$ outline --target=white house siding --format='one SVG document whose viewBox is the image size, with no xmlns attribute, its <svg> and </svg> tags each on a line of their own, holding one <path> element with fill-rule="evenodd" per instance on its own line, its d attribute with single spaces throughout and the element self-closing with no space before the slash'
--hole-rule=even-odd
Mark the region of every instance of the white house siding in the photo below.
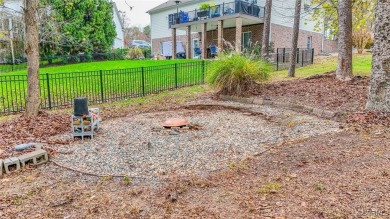
<svg viewBox="0 0 390 219">
<path fill-rule="evenodd" d="M 12 10 L 21 11 L 22 9 L 23 4 L 23 0 L 4 0 L 4 4 L 7 8 L 11 8 Z"/>
<path fill-rule="evenodd" d="M 124 35 L 121 22 L 119 19 L 120 19 L 120 17 L 117 10 L 116 5 L 114 5 L 113 10 L 113 20 L 115 24 L 116 36 L 114 40 L 113 48 L 115 49 L 119 49 L 124 48 Z"/>
<path fill-rule="evenodd" d="M 295 0 L 274 0 L 273 3 L 271 19 L 271 23 L 274 24 L 281 25 L 287 27 L 293 27 L 294 20 L 295 6 Z M 310 17 L 310 11 L 308 12 L 304 10 L 304 3 L 309 4 L 310 4 L 310 0 L 304 0 L 302 1 L 300 29 L 303 30 L 308 31 L 315 32 L 314 30 L 315 22 L 308 20 Z"/>
</svg>

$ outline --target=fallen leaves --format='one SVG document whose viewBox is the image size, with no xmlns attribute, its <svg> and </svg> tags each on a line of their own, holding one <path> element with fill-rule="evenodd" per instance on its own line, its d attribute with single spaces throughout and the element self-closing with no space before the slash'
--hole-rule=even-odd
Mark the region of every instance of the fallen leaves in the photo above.
<svg viewBox="0 0 390 219">
<path fill-rule="evenodd" d="M 380 130 L 381 128 L 386 129 L 390 126 L 390 113 L 372 112 L 368 111 L 364 111 L 362 112 L 357 112 L 351 113 L 346 117 L 345 121 L 357 131 L 373 132 L 373 131 L 379 134 L 384 133 Z"/>
<path fill-rule="evenodd" d="M 299 103 L 305 105 L 336 111 L 355 111 L 364 109 L 367 98 L 368 91 L 369 77 L 356 76 L 352 81 L 340 81 L 336 79 L 334 73 L 329 73 L 313 77 L 309 77 L 309 78 L 285 81 L 269 83 L 262 86 L 257 89 L 252 91 L 253 95 L 261 96 L 275 100 L 292 103 Z"/>
<path fill-rule="evenodd" d="M 19 144 L 31 142 L 37 142 L 53 144 L 67 144 L 68 142 L 58 140 L 50 141 L 48 137 L 68 132 L 70 131 L 70 123 L 69 116 L 65 114 L 55 114 L 43 112 L 40 112 L 38 116 L 34 118 L 29 118 L 22 115 L 13 119 L 7 121 L 3 123 L 0 123 L 0 153 L 0 158 L 5 158 L 8 154 L 12 152 L 14 146 Z"/>
</svg>

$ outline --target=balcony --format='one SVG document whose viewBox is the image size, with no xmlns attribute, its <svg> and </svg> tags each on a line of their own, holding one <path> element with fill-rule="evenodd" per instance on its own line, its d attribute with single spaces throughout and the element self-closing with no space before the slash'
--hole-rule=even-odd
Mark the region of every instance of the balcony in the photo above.
<svg viewBox="0 0 390 219">
<path fill-rule="evenodd" d="M 247 1 L 243 0 L 237 0 L 209 7 L 206 9 L 196 9 L 192 11 L 185 12 L 180 10 L 180 13 L 169 14 L 168 19 L 169 17 L 169 28 L 175 25 L 186 24 L 190 25 L 194 22 L 203 21 L 212 19 L 215 20 L 215 19 L 222 20 L 226 17 L 232 17 L 232 15 L 238 14 L 250 16 L 256 18 L 264 18 L 264 7 L 259 6 L 256 0 Z"/>
</svg>

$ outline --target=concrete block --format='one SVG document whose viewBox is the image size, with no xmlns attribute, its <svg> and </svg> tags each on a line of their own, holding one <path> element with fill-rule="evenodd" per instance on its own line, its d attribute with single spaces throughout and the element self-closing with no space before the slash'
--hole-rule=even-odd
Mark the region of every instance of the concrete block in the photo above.
<svg viewBox="0 0 390 219">
<path fill-rule="evenodd" d="M 324 110 L 317 108 L 313 108 L 313 114 L 319 117 L 322 117 L 323 113 Z"/>
<path fill-rule="evenodd" d="M 309 112 L 313 112 L 313 110 L 314 108 L 310 106 L 304 105 L 304 110 L 307 110 Z"/>
<path fill-rule="evenodd" d="M 277 106 L 286 107 L 290 107 L 290 103 L 286 102 L 277 101 L 273 101 L 273 104 Z"/>
<path fill-rule="evenodd" d="M 336 113 L 336 112 L 325 110 L 323 112 L 323 117 L 327 118 L 331 118 L 335 117 Z"/>
<path fill-rule="evenodd" d="M 254 98 L 253 102 L 254 104 L 263 105 L 263 103 L 264 99 L 259 97 L 255 97 L 257 98 Z"/>
<path fill-rule="evenodd" d="M 25 168 L 26 163 L 30 161 L 32 161 L 34 165 L 37 165 L 45 163 L 48 161 L 48 155 L 46 151 L 41 149 L 38 149 L 38 150 L 28 153 L 22 155 L 18 157 L 19 160 L 23 168 L 24 166 Z"/>
<path fill-rule="evenodd" d="M 304 106 L 297 104 L 291 104 L 290 106 L 292 107 L 290 108 L 302 110 L 304 109 Z"/>
<path fill-rule="evenodd" d="M 270 100 L 266 100 L 266 98 L 263 102 L 263 104 L 268 105 L 273 105 L 274 103 L 274 102 Z"/>
<path fill-rule="evenodd" d="M 0 177 L 3 173 L 3 161 L 4 160 L 0 159 Z"/>
<path fill-rule="evenodd" d="M 219 98 L 224 101 L 231 101 L 232 99 L 232 97 L 227 95 L 220 95 Z"/>
<path fill-rule="evenodd" d="M 16 166 L 16 170 L 14 171 L 19 171 L 20 169 L 20 163 L 18 158 L 12 157 L 10 158 L 8 158 L 4 160 L 4 168 L 6 173 L 9 174 L 11 171 L 9 169 L 10 166 L 14 165 Z"/>
</svg>

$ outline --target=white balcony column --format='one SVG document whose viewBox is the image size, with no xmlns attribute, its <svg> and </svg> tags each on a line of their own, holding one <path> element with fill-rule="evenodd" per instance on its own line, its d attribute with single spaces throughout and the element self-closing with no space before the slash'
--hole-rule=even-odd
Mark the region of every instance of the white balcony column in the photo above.
<svg viewBox="0 0 390 219">
<path fill-rule="evenodd" d="M 176 59 L 177 49 L 177 41 L 176 32 L 176 28 L 172 28 L 172 59 Z"/>
<path fill-rule="evenodd" d="M 241 54 L 242 40 L 242 18 L 236 18 L 236 39 L 235 44 L 236 52 L 239 54 Z"/>
<path fill-rule="evenodd" d="M 187 35 L 186 56 L 187 59 L 192 59 L 192 43 L 191 30 L 191 26 L 188 26 L 187 29 Z"/>
<path fill-rule="evenodd" d="M 223 20 L 219 20 L 218 23 L 218 48 L 219 50 L 223 50 L 223 37 L 224 39 L 223 32 Z"/>
<path fill-rule="evenodd" d="M 207 41 L 206 43 L 207 35 L 207 23 L 203 23 L 202 26 L 202 30 L 201 39 L 202 41 L 201 48 L 202 46 L 201 50 L 202 54 L 201 55 L 202 59 L 206 59 L 207 57 L 207 49 L 206 47 L 207 43 L 206 45 Z"/>
</svg>

